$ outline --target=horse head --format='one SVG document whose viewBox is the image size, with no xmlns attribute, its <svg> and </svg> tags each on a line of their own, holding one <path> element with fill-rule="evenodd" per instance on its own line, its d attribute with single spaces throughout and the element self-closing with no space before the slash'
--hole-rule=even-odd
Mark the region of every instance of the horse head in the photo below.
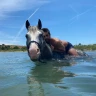
<svg viewBox="0 0 96 96">
<path fill-rule="evenodd" d="M 30 26 L 30 24 L 28 20 L 26 22 L 26 27 L 27 31 L 26 36 L 26 42 L 28 54 L 30 58 L 32 61 L 37 60 L 39 60 L 41 58 L 48 58 L 46 57 L 51 58 L 52 57 L 52 53 L 51 49 L 47 44 L 44 39 L 42 29 L 41 31 L 42 25 L 41 21 L 39 18 L 37 26 Z"/>
</svg>

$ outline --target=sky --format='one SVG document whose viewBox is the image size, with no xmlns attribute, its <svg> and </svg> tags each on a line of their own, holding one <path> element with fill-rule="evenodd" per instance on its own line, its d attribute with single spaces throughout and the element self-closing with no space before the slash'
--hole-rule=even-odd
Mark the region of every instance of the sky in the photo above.
<svg viewBox="0 0 96 96">
<path fill-rule="evenodd" d="M 74 45 L 79 44 L 79 43 L 87 45 L 88 44 L 96 44 L 96 0 L 0 0 L 0 46 L 1 44 L 12 45 L 26 45 L 26 40 L 25 35 L 27 31 L 25 25 L 26 20 L 28 19 L 31 25 L 33 26 L 37 25 L 38 21 L 38 19 L 40 19 L 42 23 L 42 27 L 44 28 L 48 28 L 49 29 L 51 33 L 51 37 L 59 38 L 60 40 L 64 40 L 70 42 Z"/>
</svg>

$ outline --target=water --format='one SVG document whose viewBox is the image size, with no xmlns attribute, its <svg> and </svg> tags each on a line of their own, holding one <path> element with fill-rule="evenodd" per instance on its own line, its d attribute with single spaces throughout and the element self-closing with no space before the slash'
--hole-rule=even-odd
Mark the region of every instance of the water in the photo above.
<svg viewBox="0 0 96 96">
<path fill-rule="evenodd" d="M 70 60 L 56 61 L 48 61 L 45 65 L 45 63 L 41 65 L 40 63 L 35 63 L 31 61 L 30 60 L 27 54 L 27 52 L 0 52 L 0 96 L 96 96 L 96 53 L 95 51 L 93 52 L 86 52 L 93 58 L 70 58 Z"/>
</svg>

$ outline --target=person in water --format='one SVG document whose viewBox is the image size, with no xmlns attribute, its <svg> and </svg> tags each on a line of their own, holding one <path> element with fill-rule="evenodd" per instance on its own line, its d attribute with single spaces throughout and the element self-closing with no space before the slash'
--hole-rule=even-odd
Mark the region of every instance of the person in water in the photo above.
<svg viewBox="0 0 96 96">
<path fill-rule="evenodd" d="M 78 56 L 78 54 L 76 50 L 73 45 L 69 42 L 62 40 L 57 39 L 59 38 L 52 38 L 50 32 L 48 28 L 42 28 L 43 32 L 43 35 L 45 40 L 47 44 L 49 44 L 53 52 L 64 53 L 68 55 L 77 56 Z"/>
</svg>

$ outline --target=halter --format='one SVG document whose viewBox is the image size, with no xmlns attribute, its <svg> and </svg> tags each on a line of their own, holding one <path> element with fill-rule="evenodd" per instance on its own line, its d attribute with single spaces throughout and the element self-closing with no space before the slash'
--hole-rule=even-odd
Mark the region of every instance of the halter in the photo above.
<svg viewBox="0 0 96 96">
<path fill-rule="evenodd" d="M 39 61 L 39 62 L 43 63 L 47 63 L 41 59 L 42 50 L 40 44 L 38 42 L 34 41 L 30 41 L 28 45 L 27 46 L 28 50 L 29 49 L 31 43 L 36 43 L 39 48 L 41 53 L 38 59 Z M 29 52 L 30 51 L 28 51 L 28 52 Z"/>
<path fill-rule="evenodd" d="M 41 57 L 42 57 L 42 49 L 39 43 L 35 41 L 30 41 L 28 45 L 27 46 L 28 50 L 29 49 L 31 43 L 36 43 L 39 48 L 41 53 L 38 59 L 40 61 L 38 62 L 45 63 L 47 62 L 43 61 Z M 30 51 L 28 51 L 28 52 L 29 52 Z"/>
<path fill-rule="evenodd" d="M 30 41 L 28 45 L 27 46 L 28 50 L 29 48 L 31 43 L 36 43 L 40 50 L 41 53 L 41 47 L 39 43 L 35 41 Z"/>
</svg>

